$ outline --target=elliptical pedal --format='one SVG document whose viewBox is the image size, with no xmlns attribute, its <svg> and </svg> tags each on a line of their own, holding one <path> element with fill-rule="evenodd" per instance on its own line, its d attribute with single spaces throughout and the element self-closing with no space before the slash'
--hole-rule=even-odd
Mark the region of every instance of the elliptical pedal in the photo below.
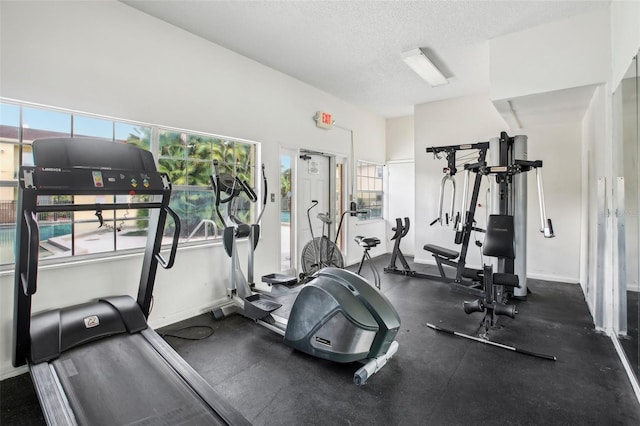
<svg viewBox="0 0 640 426">
<path fill-rule="evenodd" d="M 282 304 L 276 302 L 272 299 L 265 295 L 259 294 L 254 294 L 244 299 L 244 315 L 254 320 L 260 320 L 270 315 L 270 313 L 280 308 Z"/>
</svg>

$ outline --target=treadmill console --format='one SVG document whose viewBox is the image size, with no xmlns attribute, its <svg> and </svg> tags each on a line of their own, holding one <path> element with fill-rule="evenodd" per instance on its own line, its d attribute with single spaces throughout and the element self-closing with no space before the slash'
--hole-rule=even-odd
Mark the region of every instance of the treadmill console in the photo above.
<svg viewBox="0 0 640 426">
<path fill-rule="evenodd" d="M 32 149 L 35 166 L 23 166 L 20 170 L 20 184 L 23 189 L 34 190 L 41 194 L 54 194 L 58 195 L 73 194 L 83 195 L 98 194 L 158 194 L 172 189 L 167 175 L 158 172 L 151 152 L 132 145 L 102 139 L 78 137 L 74 138 L 52 138 L 35 140 L 32 144 Z"/>
<path fill-rule="evenodd" d="M 161 192 L 171 188 L 169 180 L 166 175 L 153 171 L 112 170 L 104 169 L 78 168 L 45 167 L 23 166 L 20 172 L 20 184 L 25 189 L 33 189 L 44 192 L 55 192 L 59 194 L 69 192 L 87 194 L 98 194 L 102 193 L 115 194 L 130 194 L 130 195 Z"/>
</svg>

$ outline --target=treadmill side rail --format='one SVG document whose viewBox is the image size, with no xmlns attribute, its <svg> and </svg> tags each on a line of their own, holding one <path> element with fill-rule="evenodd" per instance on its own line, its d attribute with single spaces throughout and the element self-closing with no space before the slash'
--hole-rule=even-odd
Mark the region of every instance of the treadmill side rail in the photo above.
<svg viewBox="0 0 640 426">
<path fill-rule="evenodd" d="M 98 424 L 124 425 L 143 420 L 151 424 L 171 424 L 171 419 L 178 424 L 251 425 L 237 410 L 230 405 L 152 329 L 148 328 L 139 333 L 125 334 L 74 349 L 71 357 L 68 351 L 57 360 L 35 364 L 29 363 L 30 372 L 47 425 L 89 425 Z M 129 387 L 124 387 L 133 371 L 153 372 L 157 374 L 143 376 Z M 127 378 L 115 373 L 114 367 L 125 361 Z M 148 385 L 156 385 L 148 389 L 148 393 L 142 392 Z M 114 351 L 121 353 L 122 357 L 113 356 Z M 137 348 L 132 351 L 126 350 L 124 346 Z M 100 359 L 102 354 L 110 360 L 105 363 L 105 359 Z M 105 392 L 104 399 L 96 397 Z"/>
<path fill-rule="evenodd" d="M 37 364 L 29 364 L 30 373 L 42 410 L 47 425 L 52 426 L 75 426 L 78 424 L 55 373 L 49 363 L 45 362 Z"/>
</svg>

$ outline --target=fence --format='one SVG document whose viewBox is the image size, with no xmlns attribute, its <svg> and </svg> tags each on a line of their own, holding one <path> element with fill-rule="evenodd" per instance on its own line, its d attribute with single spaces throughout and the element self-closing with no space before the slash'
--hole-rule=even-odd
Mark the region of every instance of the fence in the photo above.
<svg viewBox="0 0 640 426">
<path fill-rule="evenodd" d="M 17 204 L 15 200 L 3 201 L 5 200 L 0 200 L 0 225 L 15 224 L 16 216 L 16 210 Z"/>
</svg>

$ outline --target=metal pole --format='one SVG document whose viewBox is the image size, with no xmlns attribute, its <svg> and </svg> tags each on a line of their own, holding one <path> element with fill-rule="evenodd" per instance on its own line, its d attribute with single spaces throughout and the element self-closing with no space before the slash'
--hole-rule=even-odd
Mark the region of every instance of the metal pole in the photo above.
<svg viewBox="0 0 640 426">
<path fill-rule="evenodd" d="M 465 174 L 462 197 L 459 210 L 460 217 L 458 222 L 456 232 L 462 232 L 464 228 L 466 207 L 467 206 L 468 192 L 470 175 L 471 171 L 466 169 Z"/>
<path fill-rule="evenodd" d="M 495 176 L 489 175 L 490 179 L 490 205 L 488 208 L 489 214 L 501 214 L 500 209 L 500 186 L 497 182 Z M 489 140 L 489 156 L 488 165 L 489 167 L 496 166 L 500 166 L 500 137 L 494 137 Z M 492 265 L 494 272 L 499 270 L 498 258 L 489 257 L 484 259 L 484 263 Z"/>
<path fill-rule="evenodd" d="M 516 256 L 514 262 L 514 272 L 519 278 L 520 288 L 514 288 L 514 296 L 520 298 L 526 298 L 527 294 L 527 266 L 526 262 L 527 254 L 526 250 L 527 232 L 527 173 L 516 173 L 513 178 L 513 203 L 512 210 L 514 217 L 515 245 Z M 527 160 L 527 136 L 523 135 L 514 136 L 513 151 L 513 160 Z"/>
</svg>

